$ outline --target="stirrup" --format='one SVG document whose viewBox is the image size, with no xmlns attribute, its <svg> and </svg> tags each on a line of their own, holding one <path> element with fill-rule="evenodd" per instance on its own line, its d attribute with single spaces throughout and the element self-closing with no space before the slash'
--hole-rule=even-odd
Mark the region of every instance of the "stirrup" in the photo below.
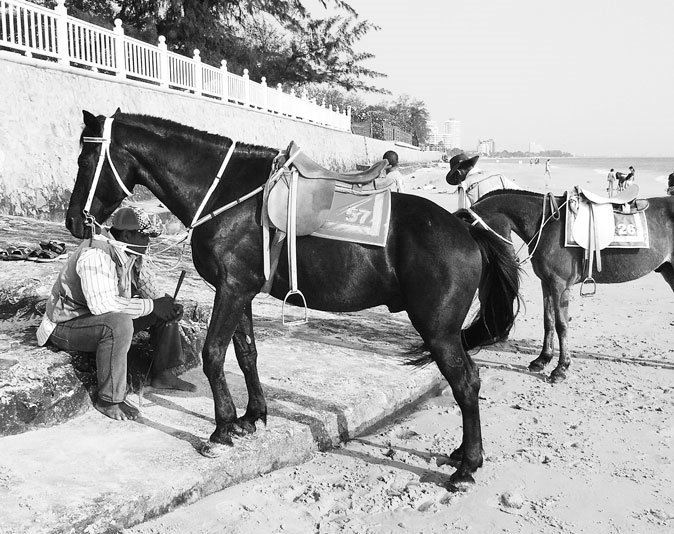
<svg viewBox="0 0 674 534">
<path fill-rule="evenodd" d="M 584 297 L 591 296 L 595 295 L 596 291 L 596 284 L 595 280 L 591 277 L 587 277 L 581 284 L 580 291 L 580 296 Z M 591 285 L 591 290 L 584 293 L 584 289 L 586 285 Z"/>
<path fill-rule="evenodd" d="M 293 326 L 300 325 L 308 323 L 308 310 L 305 298 L 303 294 L 300 290 L 294 290 L 290 289 L 286 295 L 283 301 L 282 308 L 282 325 Z M 302 300 L 304 308 L 304 319 L 299 319 L 291 321 L 286 321 L 285 316 L 285 306 L 288 298 L 295 294 L 299 295 Z"/>
</svg>

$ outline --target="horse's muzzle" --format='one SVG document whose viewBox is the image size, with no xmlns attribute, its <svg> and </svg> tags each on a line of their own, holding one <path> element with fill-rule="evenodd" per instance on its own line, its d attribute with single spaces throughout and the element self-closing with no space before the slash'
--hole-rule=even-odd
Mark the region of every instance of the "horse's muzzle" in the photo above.
<svg viewBox="0 0 674 534">
<path fill-rule="evenodd" d="M 89 238 L 91 231 L 89 226 L 85 225 L 82 217 L 77 216 L 75 217 L 67 217 L 65 222 L 66 227 L 74 237 L 81 239 Z"/>
</svg>

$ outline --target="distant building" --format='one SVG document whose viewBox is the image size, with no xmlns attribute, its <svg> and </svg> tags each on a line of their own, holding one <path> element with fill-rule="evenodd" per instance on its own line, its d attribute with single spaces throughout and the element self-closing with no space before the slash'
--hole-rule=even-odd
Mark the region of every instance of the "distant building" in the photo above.
<svg viewBox="0 0 674 534">
<path fill-rule="evenodd" d="M 533 154 L 539 153 L 545 151 L 544 147 L 533 141 L 529 141 L 529 152 Z"/>
<path fill-rule="evenodd" d="M 493 139 L 487 139 L 485 140 L 478 140 L 477 150 L 478 154 L 483 155 L 489 156 L 495 153 L 495 143 Z"/>
<path fill-rule="evenodd" d="M 435 121 L 428 121 L 428 125 L 430 132 L 428 143 L 432 145 L 442 145 L 445 149 L 456 148 L 460 148 L 461 144 L 461 121 L 451 118 L 439 124 Z"/>
</svg>

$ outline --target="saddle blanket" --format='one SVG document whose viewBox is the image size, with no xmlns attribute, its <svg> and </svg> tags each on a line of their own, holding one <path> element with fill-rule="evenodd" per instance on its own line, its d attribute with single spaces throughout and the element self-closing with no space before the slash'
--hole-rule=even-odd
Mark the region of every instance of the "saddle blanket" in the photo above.
<svg viewBox="0 0 674 534">
<path fill-rule="evenodd" d="M 614 222 L 614 236 L 607 248 L 649 248 L 649 234 L 645 210 L 630 214 L 613 212 Z M 576 218 L 576 214 L 573 210 L 567 209 L 566 223 L 565 228 L 565 246 L 570 247 L 576 247 L 581 246 L 574 240 L 572 229 Z"/>
<path fill-rule="evenodd" d="M 380 193 L 365 195 L 360 195 L 336 191 L 332 202 L 331 210 L 325 223 L 310 235 L 330 239 L 385 247 L 389 226 L 391 207 L 391 195 L 390 190 L 385 190 Z"/>
</svg>

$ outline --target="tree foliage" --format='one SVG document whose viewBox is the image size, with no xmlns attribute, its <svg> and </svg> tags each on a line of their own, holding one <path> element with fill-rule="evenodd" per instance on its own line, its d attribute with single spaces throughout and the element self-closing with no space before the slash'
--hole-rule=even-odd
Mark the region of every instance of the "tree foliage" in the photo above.
<svg viewBox="0 0 674 534">
<path fill-rule="evenodd" d="M 365 67 L 363 63 L 373 55 L 355 50 L 358 41 L 377 26 L 366 20 L 360 20 L 354 9 L 345 0 L 313 0 L 326 16 L 317 19 L 306 5 L 309 0 L 66 0 L 66 6 L 71 14 L 107 27 L 112 27 L 114 18 L 121 18 L 126 34 L 154 43 L 160 35 L 165 36 L 168 49 L 191 57 L 195 48 L 199 49 L 202 61 L 218 66 L 222 59 L 227 60 L 229 70 L 241 74 L 246 67 L 254 80 L 265 76 L 269 85 L 284 84 L 327 83 L 349 90 L 384 92 L 370 82 L 385 75 Z M 54 0 L 47 0 L 40 3 L 53 6 Z"/>
<path fill-rule="evenodd" d="M 373 105 L 366 106 L 352 111 L 353 120 L 359 122 L 370 120 L 377 124 L 381 124 L 387 122 L 400 128 L 413 135 L 417 140 L 419 144 L 425 144 L 429 134 L 428 123 L 430 116 L 423 101 L 413 98 L 408 95 L 403 95 L 391 102 L 384 102 Z"/>
</svg>

